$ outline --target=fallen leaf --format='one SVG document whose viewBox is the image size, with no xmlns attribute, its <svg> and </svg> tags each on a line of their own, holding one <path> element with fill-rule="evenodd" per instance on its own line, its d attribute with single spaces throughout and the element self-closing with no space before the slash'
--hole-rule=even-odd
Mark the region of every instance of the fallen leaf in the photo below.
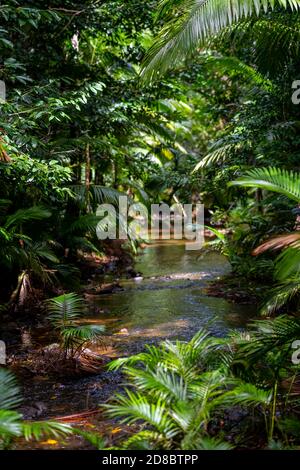
<svg viewBox="0 0 300 470">
<path fill-rule="evenodd" d="M 41 444 L 46 445 L 56 445 L 58 442 L 56 440 L 52 439 L 49 439 L 46 441 L 41 442 Z"/>
<path fill-rule="evenodd" d="M 118 427 L 114 428 L 111 432 L 113 434 L 119 433 L 119 432 L 123 430 L 121 429 L 123 428 Z"/>
</svg>

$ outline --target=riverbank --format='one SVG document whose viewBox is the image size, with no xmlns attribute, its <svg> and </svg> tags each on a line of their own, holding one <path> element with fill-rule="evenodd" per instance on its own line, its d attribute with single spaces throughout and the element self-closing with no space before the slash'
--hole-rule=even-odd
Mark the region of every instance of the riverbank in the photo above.
<svg viewBox="0 0 300 470">
<path fill-rule="evenodd" d="M 251 305 L 258 309 L 270 286 L 262 286 L 253 281 L 248 280 L 232 274 L 228 274 L 219 279 L 211 281 L 206 288 L 205 291 L 208 296 L 225 299 L 232 303 L 244 305 Z"/>
<path fill-rule="evenodd" d="M 115 358 L 134 354 L 143 350 L 147 344 L 157 345 L 166 338 L 188 340 L 203 327 L 216 336 L 224 336 L 232 329 L 243 330 L 256 313 L 255 307 L 241 303 L 232 303 L 220 296 L 211 296 L 210 290 L 211 282 L 220 283 L 224 276 L 230 274 L 230 266 L 224 257 L 215 252 L 206 252 L 200 255 L 185 249 L 185 245 L 171 240 L 153 243 L 141 250 L 129 272 L 127 266 L 117 278 L 112 266 L 104 271 L 95 273 L 88 277 L 84 290 L 89 306 L 85 321 L 96 325 L 100 324 L 106 326 L 105 343 L 89 345 L 90 350 L 104 358 L 106 363 Z M 108 372 L 105 367 L 96 375 L 80 375 L 73 377 L 52 375 L 41 369 L 37 370 L 32 364 L 31 349 L 35 348 L 35 354 L 42 354 L 43 348 L 51 342 L 55 342 L 55 336 L 51 336 L 41 323 L 40 327 L 23 332 L 23 342 L 16 355 L 10 355 L 10 361 L 22 384 L 24 400 L 20 410 L 27 419 L 39 419 L 54 418 L 79 414 L 74 423 L 86 430 L 95 430 L 108 436 L 113 442 L 120 432 L 129 432 L 119 428 L 114 421 L 109 420 L 101 413 L 94 413 L 99 407 L 123 388 L 123 376 L 118 372 Z M 64 440 L 66 448 L 85 448 L 86 444 L 83 439 L 71 437 Z M 56 444 L 44 442 L 42 448 L 57 448 Z"/>
</svg>

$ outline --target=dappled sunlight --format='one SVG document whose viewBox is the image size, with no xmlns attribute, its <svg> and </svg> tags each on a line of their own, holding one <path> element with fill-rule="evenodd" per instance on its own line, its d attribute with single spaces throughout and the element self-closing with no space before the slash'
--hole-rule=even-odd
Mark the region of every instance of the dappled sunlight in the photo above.
<svg viewBox="0 0 300 470">
<path fill-rule="evenodd" d="M 300 394 L 300 137 L 300 0 L 79 0 L 27 0 L 4 0 L 0 9 L 0 450 L 106 450 L 93 454 L 100 465 L 177 464 L 186 455 L 198 458 L 197 450 L 300 450 L 299 398 Z M 146 460 L 128 461 L 131 450 L 154 451 Z M 115 449 L 125 454 L 113 460 Z"/>
</svg>

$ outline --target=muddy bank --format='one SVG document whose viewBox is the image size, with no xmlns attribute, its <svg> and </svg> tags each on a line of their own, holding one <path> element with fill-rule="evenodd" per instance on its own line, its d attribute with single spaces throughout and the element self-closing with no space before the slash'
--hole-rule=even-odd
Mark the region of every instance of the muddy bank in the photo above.
<svg viewBox="0 0 300 470">
<path fill-rule="evenodd" d="M 269 289 L 269 286 L 263 286 L 258 284 L 258 283 L 243 279 L 241 277 L 229 274 L 216 280 L 211 281 L 205 289 L 205 292 L 209 297 L 222 298 L 232 303 L 244 305 L 252 305 L 258 310 Z"/>
</svg>

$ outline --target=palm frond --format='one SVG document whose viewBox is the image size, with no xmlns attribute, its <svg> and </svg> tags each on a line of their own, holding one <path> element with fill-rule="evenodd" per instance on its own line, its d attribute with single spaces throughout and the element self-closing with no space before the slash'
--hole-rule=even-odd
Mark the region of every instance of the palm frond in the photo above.
<svg viewBox="0 0 300 470">
<path fill-rule="evenodd" d="M 279 250 L 283 248 L 287 248 L 287 247 L 297 245 L 300 241 L 300 232 L 295 232 L 291 233 L 280 235 L 270 239 L 263 243 L 253 250 L 252 255 L 255 256 L 259 255 L 263 253 L 268 250 Z"/>
<path fill-rule="evenodd" d="M 248 383 L 240 383 L 231 391 L 227 395 L 230 404 L 242 405 L 247 406 L 267 405 L 271 402 L 272 396 L 272 391 L 260 389 L 256 385 Z M 222 398 L 222 403 L 226 402 L 226 394 Z"/>
<path fill-rule="evenodd" d="M 109 405 L 109 416 L 122 418 L 122 422 L 130 424 L 140 420 L 144 420 L 153 426 L 168 438 L 173 437 L 178 431 L 175 427 L 173 422 L 168 415 L 165 404 L 160 399 L 153 403 L 152 403 L 143 395 L 138 393 L 134 393 L 129 390 L 126 390 L 126 395 L 117 394 L 115 402 Z"/>
<path fill-rule="evenodd" d="M 206 67 L 209 69 L 216 70 L 220 73 L 228 73 L 238 75 L 242 77 L 243 81 L 247 82 L 253 86 L 258 86 L 262 89 L 270 91 L 275 88 L 274 87 L 273 83 L 260 73 L 257 69 L 252 66 L 250 66 L 243 62 L 237 57 L 233 56 L 225 56 L 217 54 L 205 54 L 205 51 L 202 55 L 204 56 L 205 60 Z M 213 46 L 216 42 L 218 46 L 218 43 L 222 44 L 223 38 L 223 34 L 219 34 L 216 39 L 212 38 Z M 240 25 L 242 25 L 246 22 L 240 22 L 234 27 L 236 28 Z M 224 30 L 231 32 L 231 28 Z"/>
<path fill-rule="evenodd" d="M 225 234 L 221 232 L 221 231 L 214 228 L 215 227 L 207 226 L 205 225 L 204 227 L 215 235 L 219 241 L 220 240 L 223 244 L 225 242 L 226 238 Z"/>
<path fill-rule="evenodd" d="M 172 418 L 180 430 L 184 434 L 188 433 L 191 426 L 195 423 L 196 419 L 196 415 L 198 406 L 197 402 L 189 401 L 188 400 L 183 402 L 183 401 L 175 403 L 172 407 L 170 414 L 171 414 Z"/>
<path fill-rule="evenodd" d="M 212 42 L 218 44 L 228 40 L 236 47 L 242 47 L 245 43 L 249 44 L 253 44 L 251 58 L 251 63 L 253 63 L 258 71 L 267 76 L 272 78 L 285 70 L 292 60 L 296 60 L 299 52 L 299 44 L 300 34 L 298 13 L 287 15 L 277 10 L 273 13 L 258 18 L 252 17 L 239 22 L 231 28 L 227 28 Z"/>
<path fill-rule="evenodd" d="M 231 157 L 235 155 L 237 151 L 241 149 L 242 145 L 238 144 L 228 143 L 211 151 L 205 156 L 197 164 L 192 172 L 195 172 L 213 165 L 224 163 L 224 161 Z"/>
<path fill-rule="evenodd" d="M 296 242 L 291 246 L 282 251 L 275 261 L 275 278 L 279 281 L 285 281 L 290 278 L 298 276 L 300 269 L 300 242 Z"/>
<path fill-rule="evenodd" d="M 87 253 L 92 253 L 97 254 L 100 256 L 102 254 L 100 249 L 90 240 L 84 236 L 71 235 L 71 239 L 70 241 L 68 240 L 73 249 L 77 249 L 83 251 Z"/>
<path fill-rule="evenodd" d="M 73 433 L 73 429 L 70 425 L 48 420 L 50 421 L 40 421 L 32 422 L 26 421 L 22 422 L 21 426 L 21 430 L 22 434 L 27 441 L 33 439 L 38 440 L 44 437 L 53 437 L 58 438 L 63 436 L 68 435 Z"/>
<path fill-rule="evenodd" d="M 68 226 L 65 231 L 68 234 L 84 234 L 88 232 L 95 232 L 98 224 L 100 221 L 100 217 L 94 214 L 86 214 L 81 216 Z"/>
<path fill-rule="evenodd" d="M 222 441 L 219 439 L 208 437 L 203 437 L 198 441 L 196 449 L 210 451 L 225 451 L 232 450 L 233 446 L 226 442 Z"/>
<path fill-rule="evenodd" d="M 125 194 L 121 192 L 116 189 L 108 187 L 97 185 L 91 185 L 90 190 L 94 201 L 99 204 L 104 203 L 110 203 L 116 205 L 120 204 L 119 203 L 119 197 L 121 196 L 125 196 Z"/>
<path fill-rule="evenodd" d="M 149 430 L 144 430 L 135 434 L 128 439 L 122 443 L 121 448 L 125 450 L 150 450 L 154 448 L 158 448 L 163 447 L 164 449 L 164 444 L 166 444 L 166 440 L 162 434 L 158 432 Z"/>
<path fill-rule="evenodd" d="M 242 177 L 229 183 L 229 186 L 237 186 L 255 188 L 259 188 L 281 194 L 297 202 L 300 202 L 300 175 L 296 172 L 274 167 L 270 167 L 268 168 L 255 168 L 249 171 Z"/>
<path fill-rule="evenodd" d="M 33 207 L 25 209 L 19 209 L 13 214 L 7 217 L 4 227 L 7 229 L 11 228 L 13 226 L 19 226 L 24 223 L 33 221 L 34 220 L 42 220 L 51 216 L 51 212 L 45 208 L 37 206 L 33 206 Z"/>
<path fill-rule="evenodd" d="M 65 351 L 66 356 L 70 356 L 74 358 L 82 353 L 85 343 L 98 340 L 106 328 L 102 325 L 78 324 L 78 322 L 85 312 L 86 310 L 86 305 L 83 298 L 73 293 L 69 293 L 52 299 L 47 301 L 48 309 L 50 313 L 48 318 L 51 323 L 58 332 L 60 340 L 60 348 Z"/>
<path fill-rule="evenodd" d="M 69 325 L 71 321 L 77 320 L 81 317 L 85 310 L 85 306 L 82 298 L 76 294 L 72 293 L 68 293 L 48 300 L 47 303 L 48 309 L 50 314 L 49 317 L 50 322 L 54 325 L 55 328 L 60 328 L 65 325 Z"/>
<path fill-rule="evenodd" d="M 269 316 L 277 312 L 297 295 L 300 294 L 300 283 L 298 280 L 288 279 L 285 283 L 278 286 L 272 290 L 268 299 L 264 303 L 260 310 L 261 315 L 265 316 Z"/>
<path fill-rule="evenodd" d="M 142 362 L 147 363 L 148 368 L 155 368 L 161 357 L 161 354 L 157 347 L 147 344 L 145 348 L 147 352 L 143 352 L 132 356 L 120 358 L 114 360 L 109 363 L 108 368 L 110 371 L 118 370 L 122 367 L 135 365 Z"/>
<path fill-rule="evenodd" d="M 270 351 L 279 348 L 283 350 L 286 346 L 288 349 L 287 353 L 289 354 L 290 345 L 291 345 L 293 341 L 299 339 L 300 335 L 300 322 L 298 319 L 285 315 L 283 315 L 271 321 L 269 320 L 260 320 L 253 323 L 255 331 L 251 336 L 251 340 L 242 341 L 234 358 L 233 364 L 241 362 L 244 363 L 248 361 L 254 363 L 258 358 L 262 358 Z"/>
<path fill-rule="evenodd" d="M 113 188 L 104 186 L 91 184 L 89 190 L 92 201 L 96 203 L 96 204 L 109 203 L 118 205 L 120 196 L 125 196 L 125 194 Z M 87 200 L 87 188 L 83 185 L 73 185 L 72 190 L 80 201 L 82 202 Z"/>
<path fill-rule="evenodd" d="M 59 263 L 59 260 L 55 254 L 51 249 L 48 242 L 36 242 L 30 244 L 30 251 L 36 258 L 41 259 L 52 262 L 53 263 Z"/>
<path fill-rule="evenodd" d="M 20 421 L 22 416 L 18 413 L 10 410 L 0 409 L 0 449 L 1 447 L 1 440 L 5 440 L 20 436 L 22 432 L 22 427 Z"/>
<path fill-rule="evenodd" d="M 155 371 L 147 370 L 133 369 L 127 366 L 123 371 L 132 379 L 132 383 L 141 391 L 148 391 L 158 398 L 162 398 L 167 403 L 175 399 L 175 400 L 184 401 L 187 397 L 187 385 L 183 377 L 177 377 L 173 372 L 166 373 L 165 367 L 161 365 L 158 365 Z"/>
<path fill-rule="evenodd" d="M 82 430 L 77 428 L 76 430 L 76 434 L 81 436 L 94 447 L 98 450 L 105 450 L 106 442 L 104 437 L 94 432 L 90 432 Z"/>
<path fill-rule="evenodd" d="M 292 434 L 292 435 L 297 437 L 300 436 L 300 423 L 299 419 L 295 418 L 284 418 L 286 419 L 281 419 L 279 422 L 279 426 L 280 430 L 285 432 L 286 433 Z"/>
<path fill-rule="evenodd" d="M 15 376 L 10 372 L 0 367 L 0 409 L 8 410 L 16 407 L 21 403 L 20 389 L 17 383 Z"/>
<path fill-rule="evenodd" d="M 189 343 L 164 341 L 160 347 L 152 346 L 148 348 L 148 352 L 114 362 L 112 368 L 124 366 L 123 370 L 129 380 L 131 388 L 126 390 L 126 395 L 118 395 L 112 403 L 105 406 L 108 410 L 110 416 L 119 418 L 126 423 L 133 423 L 141 420 L 147 428 L 135 437 L 131 438 L 123 444 L 123 448 L 143 448 L 150 445 L 155 448 L 174 449 L 184 449 L 188 450 L 213 447 L 223 449 L 230 447 L 218 440 L 212 441 L 207 440 L 207 427 L 215 412 L 218 416 L 221 410 L 228 409 L 232 406 L 242 406 L 254 408 L 259 405 L 269 406 L 272 396 L 270 391 L 245 382 L 232 376 L 229 367 L 232 363 L 234 353 L 230 351 L 230 356 L 228 362 L 229 366 L 224 369 L 223 362 L 219 360 L 220 369 L 208 370 L 202 370 L 206 354 L 216 354 L 221 347 L 221 352 L 225 354 L 224 346 L 228 341 L 211 338 L 202 329 Z"/>
<path fill-rule="evenodd" d="M 137 191 L 140 201 L 146 205 L 150 204 L 149 203 L 149 196 L 140 183 L 130 180 L 126 179 L 125 178 L 124 183 L 130 188 L 132 188 Z"/>
<path fill-rule="evenodd" d="M 299 0 L 253 0 L 236 0 L 232 1 L 224 0 L 174 0 L 173 2 L 167 1 L 162 3 L 161 9 L 162 15 L 165 15 L 167 10 L 169 19 L 155 40 L 153 45 L 148 52 L 144 63 L 144 67 L 142 71 L 142 79 L 149 81 L 163 73 L 171 66 L 187 55 L 194 51 L 210 36 L 216 35 L 225 28 L 233 24 L 242 19 L 265 12 L 274 8 L 275 3 L 285 8 L 289 7 L 293 10 L 298 10 L 299 6 Z"/>
<path fill-rule="evenodd" d="M 12 203 L 12 201 L 7 199 L 0 199 L 0 213 L 1 215 L 6 213 L 7 210 Z"/>
<path fill-rule="evenodd" d="M 83 342 L 92 341 L 98 339 L 99 335 L 102 335 L 106 328 L 102 325 L 81 325 L 79 326 L 68 326 L 61 329 L 61 334 L 64 340 L 68 342 L 75 342 L 73 343 L 79 342 L 79 343 Z"/>
</svg>

